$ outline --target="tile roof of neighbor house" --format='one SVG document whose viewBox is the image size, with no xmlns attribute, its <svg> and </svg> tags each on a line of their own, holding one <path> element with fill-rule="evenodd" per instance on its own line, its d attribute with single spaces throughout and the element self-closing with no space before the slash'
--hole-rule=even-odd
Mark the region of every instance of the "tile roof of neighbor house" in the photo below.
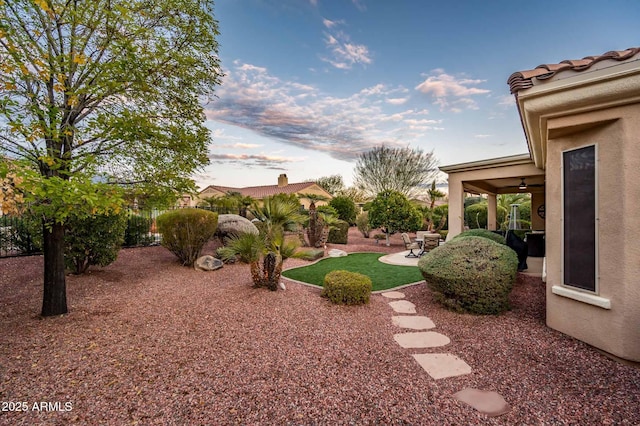
<svg viewBox="0 0 640 426">
<path fill-rule="evenodd" d="M 258 199 L 283 193 L 288 194 L 300 192 L 316 184 L 313 182 L 304 182 L 300 183 L 292 183 L 285 186 L 272 185 L 247 187 L 241 188 L 228 187 L 211 185 L 206 188 L 212 188 L 225 193 L 229 191 L 239 192 L 244 196 L 249 196 Z"/>
<path fill-rule="evenodd" d="M 576 60 L 564 60 L 557 64 L 543 64 L 538 66 L 534 69 L 516 72 L 511 75 L 507 82 L 509 85 L 512 94 L 516 94 L 521 90 L 528 89 L 534 85 L 533 78 L 540 81 L 549 79 L 555 76 L 562 71 L 572 71 L 579 72 L 584 71 L 592 67 L 593 65 L 605 60 L 625 61 L 640 53 L 640 46 L 619 51 L 610 51 L 598 56 L 588 56 L 582 59 Z M 640 57 L 636 59 L 640 60 Z"/>
</svg>

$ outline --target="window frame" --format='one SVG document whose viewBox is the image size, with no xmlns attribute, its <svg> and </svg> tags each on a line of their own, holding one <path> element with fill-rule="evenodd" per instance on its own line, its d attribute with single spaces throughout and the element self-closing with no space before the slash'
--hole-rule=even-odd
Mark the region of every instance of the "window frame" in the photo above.
<svg viewBox="0 0 640 426">
<path fill-rule="evenodd" d="M 560 171 L 561 179 L 561 269 L 561 278 L 562 286 L 573 291 L 585 293 L 591 295 L 600 295 L 599 276 L 599 243 L 598 239 L 599 233 L 599 193 L 598 189 L 599 175 L 599 170 L 598 163 L 599 159 L 597 142 L 569 148 L 561 151 Z M 565 283 L 565 226 L 566 222 L 565 211 L 565 173 L 564 166 L 565 154 L 592 146 L 594 150 L 594 185 L 593 189 L 594 193 L 594 267 L 594 290 L 586 289 Z"/>
</svg>

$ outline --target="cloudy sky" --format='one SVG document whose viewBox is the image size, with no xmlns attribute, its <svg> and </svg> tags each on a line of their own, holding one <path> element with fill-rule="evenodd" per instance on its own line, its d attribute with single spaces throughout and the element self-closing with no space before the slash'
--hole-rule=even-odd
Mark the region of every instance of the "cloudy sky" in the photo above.
<svg viewBox="0 0 640 426">
<path fill-rule="evenodd" d="M 225 77 L 217 92 L 218 97 L 206 106 L 207 126 L 211 129 L 210 164 L 195 180 L 201 188 L 207 185 L 244 186 L 276 184 L 279 173 L 286 173 L 292 183 L 340 173 L 348 186 L 353 181 L 353 168 L 358 154 L 382 144 L 432 150 L 440 166 L 528 152 L 516 107 L 506 82 L 511 73 L 538 66 L 640 45 L 640 0 L 544 0 L 526 3 L 509 1 L 347 0 L 216 0 L 215 9 L 221 32 L 218 40 Z"/>
</svg>

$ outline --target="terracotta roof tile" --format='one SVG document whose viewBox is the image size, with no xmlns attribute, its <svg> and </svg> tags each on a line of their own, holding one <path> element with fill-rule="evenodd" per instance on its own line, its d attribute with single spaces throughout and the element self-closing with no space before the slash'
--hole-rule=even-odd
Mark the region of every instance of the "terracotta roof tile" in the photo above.
<svg viewBox="0 0 640 426">
<path fill-rule="evenodd" d="M 588 56 L 582 59 L 574 60 L 564 60 L 557 64 L 544 64 L 540 65 L 534 69 L 516 72 L 511 75 L 507 82 L 509 85 L 512 94 L 516 94 L 518 91 L 528 89 L 534 85 L 533 79 L 540 80 L 546 80 L 551 78 L 563 71 L 571 71 L 580 72 L 588 69 L 597 63 L 606 60 L 624 61 L 629 59 L 640 53 L 640 46 L 619 51 L 610 51 L 598 56 Z"/>
</svg>

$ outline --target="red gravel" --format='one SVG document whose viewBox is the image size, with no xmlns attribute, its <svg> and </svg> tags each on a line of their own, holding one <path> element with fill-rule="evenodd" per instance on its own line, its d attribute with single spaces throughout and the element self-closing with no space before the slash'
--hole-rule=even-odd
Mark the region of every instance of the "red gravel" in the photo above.
<svg viewBox="0 0 640 426">
<path fill-rule="evenodd" d="M 200 272 L 180 266 L 175 257 L 162 247 L 123 250 L 114 265 L 93 269 L 86 276 L 68 276 L 69 315 L 40 319 L 42 257 L 0 259 L 0 424 L 178 424 L 305 424 L 508 424 L 640 424 L 640 370 L 615 362 L 589 346 L 544 326 L 544 287 L 540 280 L 521 275 L 512 294 L 513 310 L 497 318 L 454 314 L 435 305 L 425 284 L 402 290 L 416 306 L 419 314 L 428 315 L 453 343 L 440 350 L 456 354 L 474 368 L 470 375 L 434 381 L 409 355 L 439 350 L 404 349 L 393 341 L 392 311 L 383 297 L 375 294 L 367 307 L 332 306 L 315 289 L 289 282 L 286 291 L 273 292 L 252 288 L 247 265 L 228 265 L 216 272 Z M 499 392 L 513 408 L 508 414 L 490 419 L 451 397 L 466 386 Z M 404 249 L 396 235 L 391 248 L 360 238 L 354 229 L 345 250 L 397 252 Z M 26 402 L 27 412 L 5 411 L 17 408 L 16 402 Z M 43 401 L 51 411 L 35 411 Z M 303 262 L 289 259 L 287 267 Z"/>
</svg>

